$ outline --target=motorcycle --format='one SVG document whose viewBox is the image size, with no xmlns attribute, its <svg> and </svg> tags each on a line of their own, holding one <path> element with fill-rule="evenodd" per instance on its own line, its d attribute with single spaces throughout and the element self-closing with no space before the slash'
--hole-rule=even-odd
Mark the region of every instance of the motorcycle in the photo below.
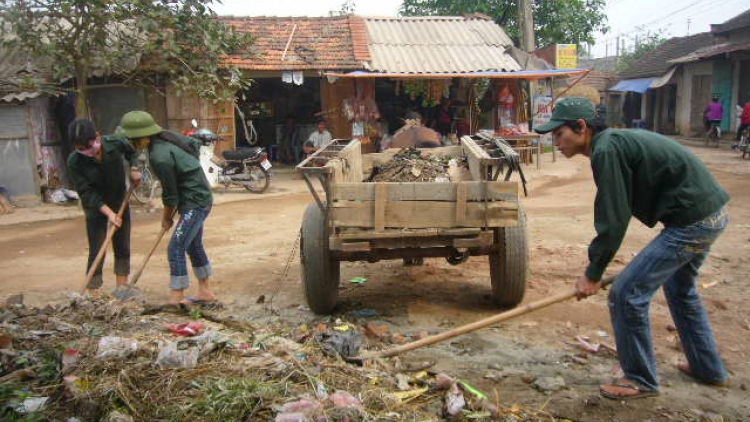
<svg viewBox="0 0 750 422">
<path fill-rule="evenodd" d="M 182 133 L 200 141 L 202 145 L 200 156 L 200 161 L 207 178 L 212 187 L 222 184 L 226 189 L 230 186 L 240 186 L 253 193 L 262 193 L 269 189 L 272 165 L 263 149 L 259 147 L 243 148 L 232 151 L 223 151 L 220 158 L 214 154 L 215 146 L 221 140 L 215 133 L 208 129 L 191 129 Z M 193 119 L 193 127 L 198 126 Z"/>
</svg>

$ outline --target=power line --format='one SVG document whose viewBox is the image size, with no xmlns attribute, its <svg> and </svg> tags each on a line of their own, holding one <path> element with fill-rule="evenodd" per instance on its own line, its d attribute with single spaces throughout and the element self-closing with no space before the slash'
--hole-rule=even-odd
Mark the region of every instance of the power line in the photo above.
<svg viewBox="0 0 750 422">
<path fill-rule="evenodd" d="M 618 33 L 605 38 L 605 41 L 610 41 L 614 39 L 618 36 L 622 36 L 629 32 L 633 32 L 633 30 L 644 29 L 666 19 L 674 19 L 676 14 L 678 15 L 691 8 L 698 6 L 702 10 L 707 10 L 713 8 L 715 5 L 728 3 L 728 0 L 696 0 L 689 4 L 662 16 L 645 23 L 636 25 L 629 30 L 623 30 L 618 32 Z M 707 1 L 711 3 L 704 4 L 700 4 Z"/>
</svg>

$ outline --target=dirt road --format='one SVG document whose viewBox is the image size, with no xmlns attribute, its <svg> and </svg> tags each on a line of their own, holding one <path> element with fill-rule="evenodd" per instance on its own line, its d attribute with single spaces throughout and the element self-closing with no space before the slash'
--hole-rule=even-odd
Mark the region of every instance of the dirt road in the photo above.
<svg viewBox="0 0 750 422">
<path fill-rule="evenodd" d="M 732 222 L 703 268 L 700 290 L 733 380 L 729 389 L 703 387 L 675 371 L 672 365 L 681 355 L 662 294 L 658 294 L 651 311 L 657 358 L 663 385 L 661 397 L 626 403 L 599 399 L 597 385 L 617 375 L 617 360 L 610 354 L 583 355 L 573 338 L 584 334 L 596 342 L 614 343 L 607 311 L 606 294 L 545 309 L 494 328 L 475 333 L 406 355 L 405 360 L 436 360 L 436 368 L 457 374 L 507 405 L 516 403 L 579 421 L 710 420 L 750 420 L 747 386 L 750 381 L 750 321 L 747 312 L 750 253 L 750 161 L 742 161 L 732 151 L 694 148 L 733 197 L 730 209 Z M 309 195 L 296 193 L 265 199 L 254 196 L 253 200 L 216 205 L 207 223 L 205 243 L 216 274 L 217 292 L 237 313 L 259 318 L 274 318 L 265 305 L 255 304 L 258 296 L 274 297 L 273 304 L 282 318 L 310 321 L 327 319 L 313 316 L 299 305 L 305 305 L 299 284 L 299 259 L 295 256 L 287 278 L 282 277 Z M 473 258 L 461 266 L 451 266 L 441 259 L 428 260 L 422 267 L 404 267 L 400 261 L 343 264 L 339 317 L 355 319 L 347 313 L 360 309 L 374 309 L 378 316 L 358 321 L 388 324 L 390 331 L 405 334 L 442 331 L 496 313 L 490 301 L 489 271 L 486 259 Z M 593 235 L 592 212 L 594 189 L 587 159 L 564 160 L 544 165 L 542 173 L 535 177 L 533 195 L 524 200 L 528 215 L 531 250 L 531 272 L 525 301 L 531 301 L 568 288 L 585 266 L 587 245 Z M 78 219 L 0 227 L 0 286 L 3 296 L 25 292 L 28 303 L 36 305 L 62 300 L 81 285 L 86 253 L 83 219 Z M 157 252 L 139 283 L 150 301 L 166 301 L 168 273 L 164 247 Z M 158 213 L 135 213 L 132 243 L 134 268 L 159 231 Z M 626 239 L 608 272 L 614 274 L 658 232 L 633 220 Z M 542 382 L 559 377 L 564 381 L 564 388 L 549 388 Z M 106 288 L 112 290 L 111 261 L 105 267 Z M 368 279 L 362 286 L 346 282 L 357 275 Z"/>
</svg>

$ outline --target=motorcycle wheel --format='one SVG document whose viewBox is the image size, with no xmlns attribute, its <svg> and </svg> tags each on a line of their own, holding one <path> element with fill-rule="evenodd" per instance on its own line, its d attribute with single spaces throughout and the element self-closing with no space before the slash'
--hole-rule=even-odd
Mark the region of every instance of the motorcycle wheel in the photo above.
<svg viewBox="0 0 750 422">
<path fill-rule="evenodd" d="M 250 192 L 259 194 L 265 192 L 268 188 L 270 184 L 270 174 L 264 169 L 258 165 L 253 165 L 246 168 L 245 173 L 250 176 L 253 180 L 249 182 L 243 183 L 243 187 Z"/>
</svg>

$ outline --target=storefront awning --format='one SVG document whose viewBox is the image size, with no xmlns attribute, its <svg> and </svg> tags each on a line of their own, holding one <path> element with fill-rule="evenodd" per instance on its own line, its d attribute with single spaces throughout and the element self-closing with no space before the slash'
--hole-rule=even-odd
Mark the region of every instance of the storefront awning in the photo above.
<svg viewBox="0 0 750 422">
<path fill-rule="evenodd" d="M 665 73 L 659 77 L 654 79 L 650 86 L 651 89 L 659 88 L 667 84 L 668 84 L 675 72 L 676 67 L 672 67 Z"/>
<path fill-rule="evenodd" d="M 644 93 L 650 88 L 652 83 L 656 78 L 641 78 L 639 79 L 631 79 L 623 80 L 618 83 L 614 86 L 608 89 L 608 91 L 619 91 L 623 92 L 628 91 L 640 93 Z"/>
<path fill-rule="evenodd" d="M 468 72 L 464 73 L 387 73 L 360 71 L 345 73 L 325 72 L 324 76 L 336 78 L 368 78 L 419 79 L 477 78 L 500 79 L 514 79 L 537 80 L 553 77 L 581 75 L 589 72 L 589 69 L 572 69 L 568 70 L 525 70 L 509 72 L 503 71 Z"/>
</svg>

